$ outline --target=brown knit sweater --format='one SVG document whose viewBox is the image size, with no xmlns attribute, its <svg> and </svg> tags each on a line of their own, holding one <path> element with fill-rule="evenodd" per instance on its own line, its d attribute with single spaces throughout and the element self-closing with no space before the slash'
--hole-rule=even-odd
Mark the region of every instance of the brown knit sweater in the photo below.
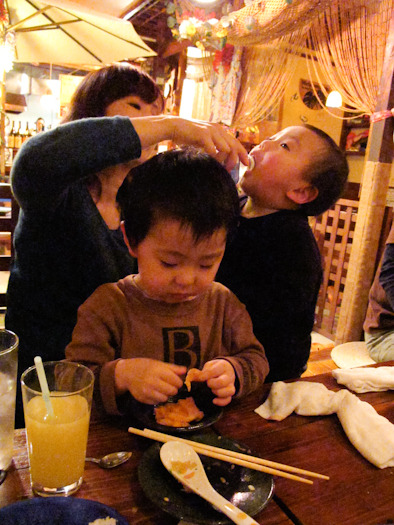
<svg viewBox="0 0 394 525">
<path fill-rule="evenodd" d="M 149 298 L 135 285 L 134 274 L 117 282 L 101 285 L 78 310 L 78 319 L 71 342 L 66 349 L 66 358 L 94 366 L 104 410 L 111 414 L 120 414 L 115 394 L 114 373 L 117 359 L 145 357 L 192 367 L 201 368 L 208 361 L 220 356 L 228 360 L 234 367 L 239 384 L 237 397 L 247 394 L 262 385 L 269 369 L 264 350 L 254 335 L 251 320 L 243 304 L 224 286 L 215 282 L 207 292 L 188 302 L 173 304 L 162 303 Z"/>
</svg>

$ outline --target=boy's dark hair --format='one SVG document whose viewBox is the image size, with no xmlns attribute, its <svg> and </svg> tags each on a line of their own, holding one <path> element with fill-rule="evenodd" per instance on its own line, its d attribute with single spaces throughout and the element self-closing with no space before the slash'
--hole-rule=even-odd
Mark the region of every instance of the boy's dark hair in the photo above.
<svg viewBox="0 0 394 525">
<path fill-rule="evenodd" d="M 163 219 L 172 219 L 179 220 L 183 226 L 191 227 L 196 242 L 204 237 L 209 236 L 222 227 L 227 229 L 227 237 L 234 231 L 238 223 L 239 213 L 239 203 L 237 190 L 231 176 L 223 166 L 212 157 L 194 148 L 172 150 L 156 155 L 146 162 L 131 170 L 131 180 L 122 193 L 121 202 L 124 218 L 125 231 L 131 245 L 136 246 L 144 239 L 156 221 Z"/>
<path fill-rule="evenodd" d="M 310 183 L 318 189 L 318 196 L 312 201 L 301 205 L 300 209 L 310 216 L 316 216 L 321 214 L 331 207 L 340 197 L 344 190 L 349 172 L 349 168 L 345 153 L 339 147 L 331 137 L 322 130 L 311 125 L 306 124 L 303 126 L 316 134 L 325 141 L 325 154 L 319 154 L 308 168 L 308 178 Z"/>
<path fill-rule="evenodd" d="M 89 73 L 82 80 L 74 93 L 67 113 L 62 122 L 63 123 L 72 121 L 84 118 L 105 116 L 106 110 L 109 105 L 115 101 L 131 95 L 135 95 L 141 98 L 145 103 L 150 104 L 159 99 L 161 107 L 158 109 L 163 110 L 164 106 L 164 99 L 158 86 L 155 82 L 149 75 L 137 68 L 128 64 L 114 64 Z"/>
</svg>

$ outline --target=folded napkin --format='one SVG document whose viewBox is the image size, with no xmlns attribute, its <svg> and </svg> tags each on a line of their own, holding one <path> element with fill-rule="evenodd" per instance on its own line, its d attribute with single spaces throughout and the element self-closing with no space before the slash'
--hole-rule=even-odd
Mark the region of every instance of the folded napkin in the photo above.
<svg viewBox="0 0 394 525">
<path fill-rule="evenodd" d="M 332 374 L 339 384 L 342 384 L 353 391 L 358 393 L 362 393 L 374 391 L 382 391 L 394 389 L 394 366 L 383 366 L 378 368 L 362 368 L 340 369 L 336 369 L 332 371 Z"/>
<path fill-rule="evenodd" d="M 337 392 L 328 390 L 323 384 L 319 383 L 300 381 L 292 383 L 280 382 L 273 383 L 269 396 L 263 404 L 256 408 L 255 412 L 265 419 L 282 420 L 293 412 L 304 416 L 317 415 L 328 415 L 336 413 L 348 438 L 353 445 L 366 459 L 379 468 L 394 466 L 394 426 L 389 420 L 378 414 L 371 405 L 358 399 L 355 395 L 345 389 Z"/>
</svg>

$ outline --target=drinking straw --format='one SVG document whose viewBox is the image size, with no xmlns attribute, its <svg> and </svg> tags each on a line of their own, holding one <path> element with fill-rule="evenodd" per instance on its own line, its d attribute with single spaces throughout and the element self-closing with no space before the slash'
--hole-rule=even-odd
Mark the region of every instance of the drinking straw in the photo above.
<svg viewBox="0 0 394 525">
<path fill-rule="evenodd" d="M 47 412 L 50 417 L 54 417 L 54 413 L 52 405 L 50 399 L 50 395 L 47 381 L 43 365 L 41 356 L 34 357 L 34 362 L 36 366 L 37 373 L 41 389 L 43 398 L 46 406 Z"/>
</svg>

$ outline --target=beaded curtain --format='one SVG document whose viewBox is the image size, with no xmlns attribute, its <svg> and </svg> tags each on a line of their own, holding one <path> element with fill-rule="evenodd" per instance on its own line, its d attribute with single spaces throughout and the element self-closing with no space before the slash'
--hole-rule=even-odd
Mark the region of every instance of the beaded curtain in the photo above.
<svg viewBox="0 0 394 525">
<path fill-rule="evenodd" d="M 298 55 L 287 53 L 285 44 L 291 44 L 291 39 L 283 39 L 272 46 L 248 46 L 244 48 L 243 53 L 242 80 L 235 113 L 233 118 L 232 127 L 241 129 L 254 124 L 270 116 L 277 108 L 283 97 L 286 86 L 293 74 L 294 68 L 293 63 Z"/>
<path fill-rule="evenodd" d="M 311 54 L 316 60 L 307 61 L 314 72 L 323 93 L 327 96 L 326 85 L 341 92 L 347 110 L 372 114 L 375 109 L 390 21 L 393 15 L 393 0 L 256 0 L 221 20 L 215 29 L 216 33 L 226 33 L 227 42 L 236 46 L 243 46 L 242 86 L 238 96 L 237 107 L 233 121 L 233 127 L 253 125 L 267 116 L 283 96 L 287 84 L 291 77 L 292 63 L 297 53 L 304 52 L 308 46 L 315 50 Z M 178 0 L 184 8 L 191 10 L 191 3 L 187 0 Z M 228 17 L 232 23 L 227 27 Z"/>
<path fill-rule="evenodd" d="M 382 76 L 386 42 L 389 35 L 390 23 L 393 16 L 393 0 L 348 0 L 344 2 L 340 0 L 333 0 L 325 12 L 319 15 L 312 25 L 309 35 L 309 43 L 316 51 L 317 61 L 331 88 L 340 92 L 347 112 L 362 112 L 367 115 L 374 113 L 378 98 L 379 83 Z M 322 89 L 323 94 L 327 97 L 327 91 L 320 77 L 314 61 L 308 61 L 308 65 L 314 70 Z M 322 104 L 325 110 L 330 110 Z"/>
</svg>

